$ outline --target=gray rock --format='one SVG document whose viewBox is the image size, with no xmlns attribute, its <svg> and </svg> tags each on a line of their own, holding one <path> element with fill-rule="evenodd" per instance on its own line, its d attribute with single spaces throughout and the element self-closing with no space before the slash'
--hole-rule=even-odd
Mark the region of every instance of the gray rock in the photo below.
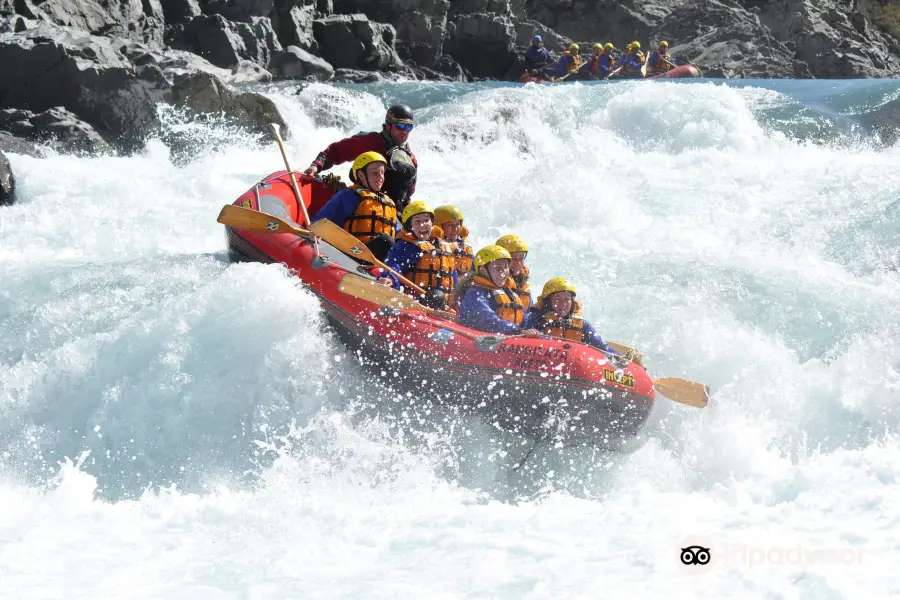
<svg viewBox="0 0 900 600">
<path fill-rule="evenodd" d="M 31 142 L 18 138 L 7 132 L 0 130 L 0 152 L 4 152 L 14 154 L 20 154 L 35 157 L 42 157 L 44 153 L 36 146 Z"/>
<path fill-rule="evenodd" d="M 861 3 L 859 7 L 835 0 L 788 0 L 783 3 L 763 4 L 759 21 L 770 30 L 772 36 L 782 42 L 792 41 L 795 45 L 797 59 L 806 63 L 813 77 L 843 78 L 852 77 L 896 77 L 900 70 L 899 48 L 896 40 L 872 24 L 871 18 L 862 12 L 867 6 Z"/>
<path fill-rule="evenodd" d="M 459 17 L 450 31 L 450 37 L 444 48 L 460 65 L 469 70 L 474 77 L 502 77 L 518 59 L 515 47 L 516 34 L 512 19 L 488 14 L 467 14 Z"/>
<path fill-rule="evenodd" d="M 313 78 L 323 81 L 329 79 L 334 73 L 333 67 L 324 60 L 309 53 L 295 46 L 288 46 L 285 50 L 275 55 L 269 65 L 269 70 L 274 77 L 282 79 L 296 79 Z"/>
<path fill-rule="evenodd" d="M 207 73 L 190 73 L 176 78 L 167 99 L 171 104 L 183 107 L 197 114 L 220 114 L 252 133 L 269 133 L 269 123 L 276 123 L 281 126 L 284 136 L 289 137 L 288 126 L 272 101 L 264 96 L 250 92 L 239 92 L 230 88 L 215 76 Z"/>
<path fill-rule="evenodd" d="M 192 72 L 203 72 L 213 74 L 229 84 L 267 82 L 272 80 L 272 75 L 258 64 L 240 58 L 237 64 L 228 69 L 217 67 L 202 57 L 187 51 L 169 49 L 162 51 L 153 50 L 145 46 L 137 44 L 131 44 L 120 49 L 134 66 L 149 64 L 158 66 L 170 84 L 174 81 L 174 77 Z"/>
<path fill-rule="evenodd" d="M 793 54 L 787 47 L 771 36 L 757 15 L 749 12 L 730 0 L 723 1 L 706 0 L 670 14 L 650 36 L 654 41 L 665 39 L 670 43 L 670 51 L 674 59 L 680 63 L 692 62 L 701 66 L 704 75 L 712 77 L 745 78 L 752 77 L 785 77 L 802 76 L 803 64 L 795 64 Z"/>
<path fill-rule="evenodd" d="M 189 22 L 195 17 L 202 14 L 199 4 L 196 0 L 160 0 L 164 15 L 166 25 L 172 25 Z"/>
<path fill-rule="evenodd" d="M 167 43 L 174 49 L 187 51 L 201 56 L 218 67 L 231 69 L 238 65 L 241 60 L 250 60 L 265 68 L 274 53 L 283 50 L 269 20 L 261 17 L 252 17 L 250 22 L 233 23 L 220 15 L 201 15 L 184 24 L 174 26 L 167 36 Z"/>
<path fill-rule="evenodd" d="M 402 62 L 397 54 L 395 47 L 395 39 L 396 33 L 393 26 L 370 21 L 363 13 L 353 15 L 336 15 L 314 21 L 314 31 L 323 57 L 336 68 L 342 68 L 372 70 L 396 70 L 402 66 Z"/>
<path fill-rule="evenodd" d="M 276 13 L 275 4 L 275 0 L 208 0 L 203 7 L 206 14 L 220 14 L 228 20 L 236 22 L 252 22 L 255 17 L 271 17 Z"/>
<path fill-rule="evenodd" d="M 167 52 L 156 56 L 138 43 L 123 43 L 81 33 L 72 29 L 43 23 L 20 34 L 0 34 L 0 64 L 9 65 L 0 79 L 0 106 L 9 108 L 26 106 L 35 111 L 47 111 L 64 102 L 66 108 L 80 120 L 91 126 L 110 144 L 121 150 L 130 151 L 141 148 L 146 137 L 159 131 L 157 107 L 160 103 L 182 104 L 189 113 L 198 115 L 209 112 L 224 115 L 236 124 L 254 132 L 262 131 L 271 122 L 284 123 L 274 105 L 265 97 L 233 90 L 213 73 L 193 70 L 195 65 Z M 57 135 L 65 128 L 55 124 L 48 132 Z M 34 126 L 30 120 L 19 120 L 24 130 Z M 143 59 L 132 65 L 125 55 Z M 11 119 L 14 115 L 4 111 L 4 118 Z M 70 121 L 67 130 L 74 129 Z M 74 130 L 84 131 L 78 125 Z"/>
<path fill-rule="evenodd" d="M 69 27 L 93 34 L 128 38 L 161 46 L 164 26 L 164 13 L 159 0 L 48 0 L 41 2 L 37 0 L 17 0 L 14 4 L 16 13 L 27 18 Z"/>
<path fill-rule="evenodd" d="M 13 175 L 12 169 L 8 159 L 2 151 L 0 151 L 0 206 L 6 206 L 11 205 L 16 201 L 15 188 L 15 179 Z"/>
<path fill-rule="evenodd" d="M 278 17 L 277 31 L 279 40 L 283 46 L 295 46 L 311 53 L 319 53 L 319 47 L 314 35 L 313 27 L 316 11 L 315 6 L 291 6 L 289 10 L 279 13 Z"/>
<path fill-rule="evenodd" d="M 155 110 L 156 105 L 163 97 L 165 89 L 152 81 L 139 78 L 136 71 L 115 48 L 110 40 L 63 27 L 43 23 L 20 34 L 0 34 L 0 64 L 5 65 L 3 75 L 0 79 L 0 99 L 5 107 L 26 106 L 39 113 L 62 103 L 80 119 L 92 125 L 104 138 L 125 148 L 136 147 L 147 133 L 158 125 Z"/>
<path fill-rule="evenodd" d="M 30 111 L 11 109 L 0 111 L 0 127 L 19 137 L 34 143 L 47 145 L 60 152 L 67 153 L 86 153 L 90 154 L 111 153 L 113 148 L 88 124 L 82 121 L 75 115 L 62 107 L 55 107 L 41 113 L 35 114 Z"/>
<path fill-rule="evenodd" d="M 420 65 L 432 67 L 442 52 L 442 46 L 445 37 L 450 4 L 449 0 L 334 0 L 334 12 L 341 14 L 365 13 L 372 20 L 391 24 L 395 28 L 398 42 L 401 41 L 406 55 Z"/>
<path fill-rule="evenodd" d="M 538 34 L 542 36 L 545 47 L 552 51 L 559 52 L 566 50 L 573 40 L 557 33 L 548 27 L 536 21 L 528 21 L 517 22 L 515 26 L 516 34 L 516 45 L 525 50 L 531 46 L 531 41 L 534 35 Z"/>
</svg>

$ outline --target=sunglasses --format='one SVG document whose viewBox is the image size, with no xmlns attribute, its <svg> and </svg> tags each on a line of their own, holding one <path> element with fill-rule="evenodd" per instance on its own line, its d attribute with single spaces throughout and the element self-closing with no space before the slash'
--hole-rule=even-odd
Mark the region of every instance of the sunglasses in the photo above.
<svg viewBox="0 0 900 600">
<path fill-rule="evenodd" d="M 392 124 L 396 127 L 396 128 L 406 132 L 411 132 L 413 129 L 414 125 L 410 123 L 400 123 L 396 122 Z"/>
</svg>

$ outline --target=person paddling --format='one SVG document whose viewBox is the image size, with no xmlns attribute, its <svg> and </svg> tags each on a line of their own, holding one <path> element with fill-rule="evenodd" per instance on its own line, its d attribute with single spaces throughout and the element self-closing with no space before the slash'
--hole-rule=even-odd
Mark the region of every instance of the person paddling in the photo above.
<svg viewBox="0 0 900 600">
<path fill-rule="evenodd" d="M 664 40 L 659 43 L 657 50 L 650 56 L 647 65 L 647 76 L 655 75 L 664 73 L 678 66 L 671 57 L 668 50 L 669 46 L 668 42 Z"/>
</svg>

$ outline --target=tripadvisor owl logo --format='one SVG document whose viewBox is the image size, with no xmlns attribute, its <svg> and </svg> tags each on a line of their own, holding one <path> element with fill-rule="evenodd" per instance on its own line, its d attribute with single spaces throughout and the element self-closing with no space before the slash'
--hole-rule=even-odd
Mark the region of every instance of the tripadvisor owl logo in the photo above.
<svg viewBox="0 0 900 600">
<path fill-rule="evenodd" d="M 685 565 L 699 565 L 703 566 L 709 564 L 711 557 L 710 549 L 697 545 L 681 548 L 680 561 Z"/>
<path fill-rule="evenodd" d="M 678 547 L 679 566 L 687 571 L 691 573 L 704 573 L 712 569 L 714 563 L 713 556 L 712 543 L 705 539 L 695 538 L 694 539 L 684 540 Z"/>
</svg>

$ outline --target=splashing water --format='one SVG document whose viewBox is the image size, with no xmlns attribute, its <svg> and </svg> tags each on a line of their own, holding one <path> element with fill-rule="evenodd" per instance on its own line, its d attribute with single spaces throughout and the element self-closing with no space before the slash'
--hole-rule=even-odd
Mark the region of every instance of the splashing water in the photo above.
<svg viewBox="0 0 900 600">
<path fill-rule="evenodd" d="M 387 103 L 402 99 L 418 112 L 411 142 L 420 164 L 418 196 L 434 204 L 453 203 L 463 209 L 476 248 L 509 231 L 526 237 L 534 287 L 557 275 L 576 282 L 586 315 L 604 337 L 641 348 L 652 374 L 688 377 L 712 385 L 711 405 L 703 411 L 662 401 L 644 433 L 645 443 L 629 455 L 532 444 L 500 435 L 487 424 L 437 411 L 422 423 L 403 418 L 418 399 L 370 380 L 328 329 L 318 302 L 278 265 L 228 264 L 218 211 L 261 177 L 283 167 L 275 147 L 213 123 L 169 126 L 183 148 L 177 161 L 164 136 L 128 158 L 11 157 L 22 201 L 0 211 L 0 562 L 4 590 L 16 598 L 287 598 L 562 598 L 690 595 L 694 597 L 885 598 L 900 591 L 896 565 L 900 460 L 900 148 L 883 145 L 863 121 L 900 95 L 896 81 L 835 82 L 627 83 L 553 86 L 391 84 L 265 88 L 291 125 L 291 166 L 302 169 L 331 140 L 378 127 Z M 680 563 L 682 547 L 708 545 L 713 561 L 705 567 Z"/>
</svg>

